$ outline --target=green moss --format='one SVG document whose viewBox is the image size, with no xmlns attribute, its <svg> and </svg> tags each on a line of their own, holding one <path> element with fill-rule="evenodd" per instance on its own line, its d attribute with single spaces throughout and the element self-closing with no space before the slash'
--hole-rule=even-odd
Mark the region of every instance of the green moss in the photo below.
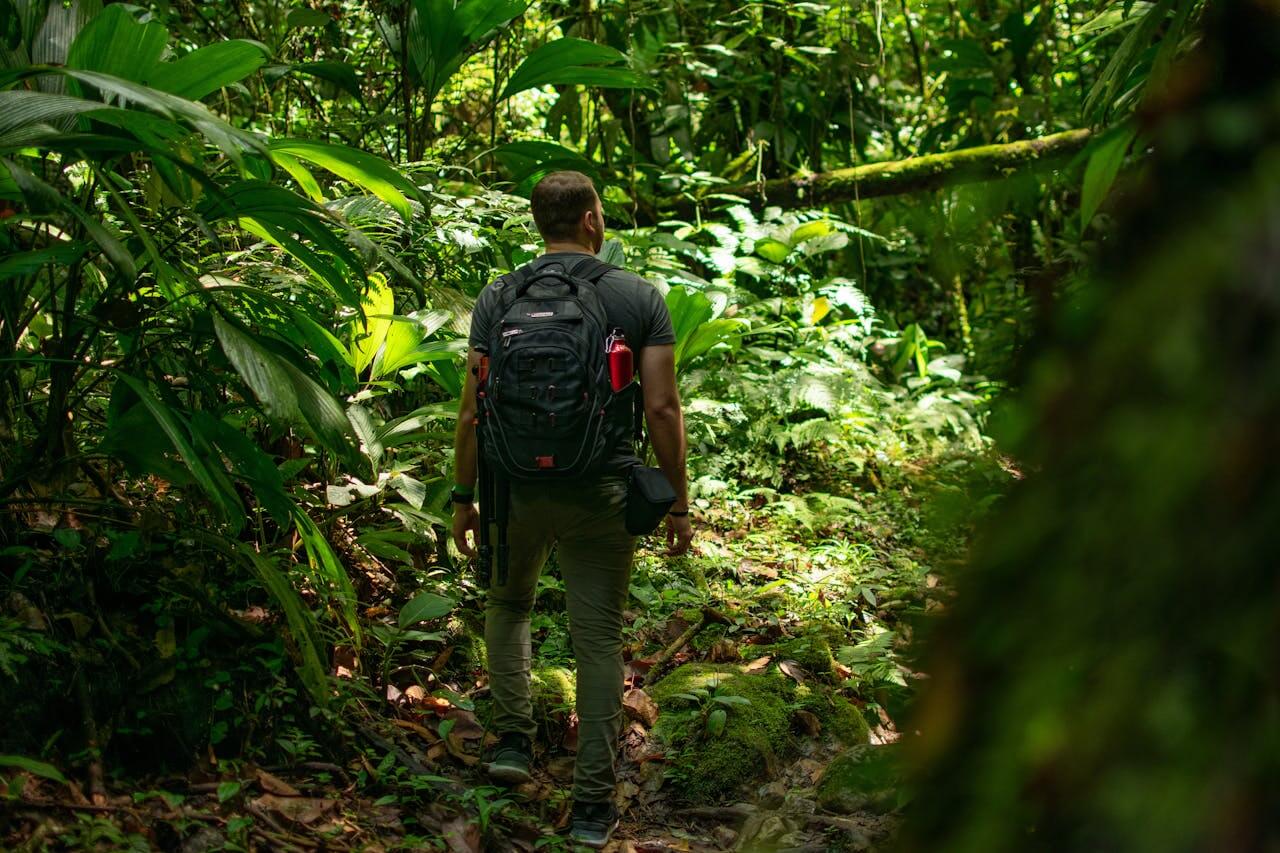
<svg viewBox="0 0 1280 853">
<path fill-rule="evenodd" d="M 567 730 L 567 724 L 576 702 L 576 678 L 573 671 L 560 666 L 534 667 L 530 675 L 530 688 L 533 716 L 539 730 L 539 737 L 544 744 L 561 744 Z"/>
<path fill-rule="evenodd" d="M 483 637 L 484 633 L 483 622 L 469 615 L 467 616 L 454 616 L 448 620 L 446 627 L 449 634 L 447 642 L 455 648 L 449 660 L 448 669 L 454 672 L 470 672 L 487 670 L 487 651 Z"/>
<path fill-rule="evenodd" d="M 817 802 L 824 809 L 846 813 L 869 808 L 881 812 L 890 811 L 897 807 L 898 798 L 897 789 L 900 782 L 896 750 L 893 746 L 864 746 L 850 747 L 836 757 L 828 766 L 819 780 L 817 788 Z"/>
<path fill-rule="evenodd" d="M 571 670 L 556 665 L 532 669 L 530 682 L 532 699 L 536 711 L 544 714 L 560 708 L 573 708 L 576 702 L 576 676 Z"/>
<path fill-rule="evenodd" d="M 689 801 L 716 801 L 728 797 L 739 785 L 759 779 L 776 768 L 779 757 L 790 748 L 790 706 L 794 698 L 794 683 L 777 673 L 746 674 L 739 665 L 695 663 L 682 666 L 651 687 L 649 693 L 662 710 L 654 732 L 669 746 L 670 773 L 680 781 L 679 796 Z M 706 733 L 704 718 L 696 704 L 675 696 L 701 688 L 719 695 L 742 696 L 750 703 L 730 706 L 724 731 L 717 737 Z"/>
<path fill-rule="evenodd" d="M 797 699 L 799 707 L 814 714 L 822 723 L 823 731 L 830 734 L 842 745 L 853 746 L 869 743 L 869 726 L 862 714 L 854 704 L 825 687 L 804 685 L 797 688 Z"/>
<path fill-rule="evenodd" d="M 794 660 L 806 670 L 821 677 L 831 676 L 834 672 L 834 661 L 829 640 L 820 633 L 814 632 L 761 648 L 761 654 L 769 654 L 775 661 Z"/>
</svg>

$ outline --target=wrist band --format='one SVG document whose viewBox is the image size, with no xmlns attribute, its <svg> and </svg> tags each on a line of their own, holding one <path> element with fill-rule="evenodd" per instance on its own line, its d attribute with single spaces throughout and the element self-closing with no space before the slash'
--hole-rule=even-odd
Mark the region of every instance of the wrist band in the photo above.
<svg viewBox="0 0 1280 853">
<path fill-rule="evenodd" d="M 685 517 L 690 515 L 689 510 L 683 511 L 669 511 L 668 515 L 675 517 Z"/>
</svg>

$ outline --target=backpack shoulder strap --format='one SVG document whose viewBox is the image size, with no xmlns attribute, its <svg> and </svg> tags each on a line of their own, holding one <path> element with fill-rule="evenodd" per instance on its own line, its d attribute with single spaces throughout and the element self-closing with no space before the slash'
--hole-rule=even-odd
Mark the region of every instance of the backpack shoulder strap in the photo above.
<svg viewBox="0 0 1280 853">
<path fill-rule="evenodd" d="M 588 257 L 577 262 L 567 271 L 570 276 L 588 281 L 593 284 L 598 284 L 605 274 L 620 268 L 594 257 Z"/>
<path fill-rule="evenodd" d="M 498 283 L 501 284 L 500 301 L 504 309 L 513 301 L 520 287 L 533 276 L 535 271 L 532 264 L 526 264 L 498 278 Z"/>
</svg>

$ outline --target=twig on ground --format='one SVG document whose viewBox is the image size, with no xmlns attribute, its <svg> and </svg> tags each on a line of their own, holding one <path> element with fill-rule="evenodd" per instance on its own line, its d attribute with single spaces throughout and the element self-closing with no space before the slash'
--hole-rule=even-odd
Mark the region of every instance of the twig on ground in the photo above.
<svg viewBox="0 0 1280 853">
<path fill-rule="evenodd" d="M 658 657 L 646 675 L 646 683 L 651 683 L 660 672 L 667 667 L 673 658 L 704 629 L 710 624 L 714 623 L 723 624 L 731 624 L 731 620 L 721 612 L 709 606 L 704 606 L 699 620 L 690 626 L 675 639 Z"/>
</svg>

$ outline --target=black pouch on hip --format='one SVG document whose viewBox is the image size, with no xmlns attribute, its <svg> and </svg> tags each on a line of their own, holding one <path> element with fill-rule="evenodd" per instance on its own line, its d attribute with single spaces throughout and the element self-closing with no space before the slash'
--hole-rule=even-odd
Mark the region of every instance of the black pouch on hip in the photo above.
<svg viewBox="0 0 1280 853">
<path fill-rule="evenodd" d="M 677 498 L 675 491 L 659 468 L 636 465 L 629 470 L 625 515 L 625 526 L 628 533 L 634 536 L 646 535 L 655 531 Z"/>
</svg>

